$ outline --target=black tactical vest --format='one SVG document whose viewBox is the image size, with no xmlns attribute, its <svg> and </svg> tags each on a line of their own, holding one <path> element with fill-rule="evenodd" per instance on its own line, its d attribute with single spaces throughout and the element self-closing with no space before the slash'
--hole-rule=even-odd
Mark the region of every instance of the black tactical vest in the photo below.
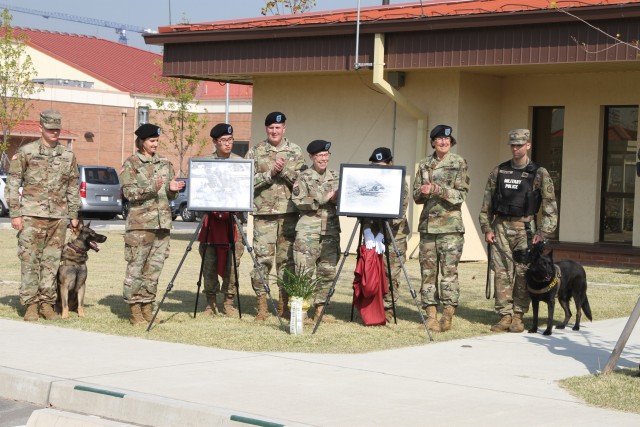
<svg viewBox="0 0 640 427">
<path fill-rule="evenodd" d="M 511 166 L 510 160 L 499 165 L 499 170 L 496 182 L 496 189 L 493 196 L 492 203 L 493 213 L 500 216 L 506 216 L 521 217 L 536 214 L 539 209 L 541 202 L 541 194 L 539 189 L 534 191 L 533 187 L 534 181 L 538 167 L 535 163 L 531 162 L 523 169 L 516 169 Z"/>
</svg>

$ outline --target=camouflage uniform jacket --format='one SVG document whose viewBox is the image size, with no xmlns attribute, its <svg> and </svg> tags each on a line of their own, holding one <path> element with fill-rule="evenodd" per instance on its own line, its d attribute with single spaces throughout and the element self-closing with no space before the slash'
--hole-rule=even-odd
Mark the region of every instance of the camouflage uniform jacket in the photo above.
<svg viewBox="0 0 640 427">
<path fill-rule="evenodd" d="M 414 183 L 413 196 L 415 203 L 424 204 L 419 221 L 419 232 L 437 234 L 458 232 L 465 233 L 461 212 L 461 207 L 466 198 L 470 188 L 470 179 L 468 175 L 467 163 L 461 156 L 448 152 L 442 160 L 438 160 L 435 153 L 421 161 Z M 420 187 L 428 181 L 436 184 L 440 187 L 437 193 L 429 194 L 421 194 Z"/>
<path fill-rule="evenodd" d="M 172 229 L 172 215 L 169 202 L 177 197 L 178 193 L 170 190 L 169 185 L 175 174 L 172 163 L 167 159 L 154 155 L 149 157 L 140 153 L 136 153 L 125 160 L 120 177 L 121 186 L 124 196 L 129 200 L 130 210 L 127 219 L 126 230 L 143 229 Z M 165 179 L 164 187 L 157 191 L 155 181 L 159 176 Z"/>
<path fill-rule="evenodd" d="M 272 146 L 267 140 L 261 142 L 250 149 L 246 155 L 245 159 L 254 159 L 254 215 L 272 215 L 290 213 L 297 213 L 297 209 L 291 200 L 291 190 L 300 170 L 304 165 L 304 159 L 302 149 L 297 145 L 291 142 L 285 137 L 277 147 Z M 277 158 L 282 158 L 286 160 L 284 168 L 278 175 L 271 177 L 270 171 Z"/>
<path fill-rule="evenodd" d="M 389 220 L 389 224 L 393 233 L 393 237 L 397 240 L 407 237 L 410 234 L 410 230 L 406 216 L 410 196 L 408 183 L 404 182 L 404 192 L 402 212 L 402 216 L 403 217 Z M 375 237 L 378 232 L 385 234 L 384 219 L 376 218 L 363 218 L 362 222 L 364 228 L 370 228 Z"/>
<path fill-rule="evenodd" d="M 5 193 L 11 217 L 30 216 L 49 218 L 67 218 L 76 219 L 81 205 L 79 193 L 78 178 L 79 173 L 74 153 L 59 144 L 54 148 L 49 148 L 39 139 L 18 149 L 11 161 Z M 19 186 L 23 186 L 22 198 L 19 194 Z"/>
<path fill-rule="evenodd" d="M 537 227 L 542 233 L 544 237 L 554 232 L 557 225 L 558 211 L 555 196 L 553 182 L 547 170 L 543 167 L 539 167 L 534 178 L 533 187 L 534 191 L 539 190 L 541 193 L 541 222 Z M 496 216 L 493 214 L 492 205 L 492 200 L 496 187 L 497 179 L 499 171 L 499 167 L 495 167 L 490 174 L 485 189 L 479 220 L 483 234 L 493 230 L 491 225 Z M 529 222 L 534 218 L 528 217 L 522 217 L 522 222 Z"/>
<path fill-rule="evenodd" d="M 302 230 L 306 233 L 310 233 L 324 235 L 338 235 L 340 231 L 339 217 L 336 215 L 337 207 L 337 200 L 327 200 L 326 197 L 329 192 L 338 190 L 339 180 L 339 174 L 334 171 L 326 170 L 324 174 L 320 174 L 314 168 L 309 168 L 300 173 L 299 177 L 293 187 L 293 192 L 292 201 L 301 213 L 296 227 L 296 231 Z"/>
</svg>

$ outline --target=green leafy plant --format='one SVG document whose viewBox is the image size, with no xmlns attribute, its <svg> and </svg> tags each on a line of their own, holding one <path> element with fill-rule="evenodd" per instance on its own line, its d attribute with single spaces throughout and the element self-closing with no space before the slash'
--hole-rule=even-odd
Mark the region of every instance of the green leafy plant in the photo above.
<svg viewBox="0 0 640 427">
<path fill-rule="evenodd" d="M 309 268 L 298 265 L 294 272 L 285 267 L 281 278 L 277 278 L 278 285 L 291 297 L 300 297 L 304 300 L 310 300 L 315 294 L 319 287 L 319 279 L 313 277 L 313 271 Z"/>
</svg>

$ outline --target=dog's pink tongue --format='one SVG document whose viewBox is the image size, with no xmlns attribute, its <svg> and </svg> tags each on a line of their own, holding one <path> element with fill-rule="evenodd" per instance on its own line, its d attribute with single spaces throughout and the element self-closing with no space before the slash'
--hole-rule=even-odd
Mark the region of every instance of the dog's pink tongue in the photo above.
<svg viewBox="0 0 640 427">
<path fill-rule="evenodd" d="M 92 241 L 92 242 L 88 243 L 90 244 L 90 248 L 95 251 L 97 252 L 99 251 L 99 247 L 98 247 L 97 243 Z"/>
</svg>

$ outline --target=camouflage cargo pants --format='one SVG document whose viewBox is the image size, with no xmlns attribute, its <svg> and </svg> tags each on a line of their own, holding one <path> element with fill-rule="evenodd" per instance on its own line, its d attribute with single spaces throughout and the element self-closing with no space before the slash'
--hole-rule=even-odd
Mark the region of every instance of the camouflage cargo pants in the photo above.
<svg viewBox="0 0 640 427">
<path fill-rule="evenodd" d="M 165 260 L 169 256 L 170 246 L 170 232 L 167 228 L 157 230 L 130 230 L 125 233 L 125 259 L 127 263 L 126 275 L 123 288 L 123 296 L 127 304 L 154 302 L 157 292 L 158 279 L 162 271 Z"/>
<path fill-rule="evenodd" d="M 419 255 L 421 268 L 422 282 L 420 292 L 423 307 L 439 304 L 457 306 L 459 301 L 460 290 L 458 278 L 458 264 L 461 256 L 464 243 L 464 237 L 462 233 L 448 233 L 440 234 L 420 233 L 420 242 Z M 439 291 L 436 281 L 436 268 L 441 278 Z"/>
<path fill-rule="evenodd" d="M 513 276 L 514 264 L 505 254 L 513 258 L 513 251 L 527 248 L 527 238 L 525 224 L 520 221 L 508 221 L 498 218 L 495 223 L 494 231 L 496 238 L 495 248 L 492 252 L 494 277 L 495 311 L 501 315 L 517 312 L 527 313 L 529 308 L 530 298 L 526 286 L 525 274 L 527 269 L 526 264 L 515 263 L 515 281 Z"/>
<path fill-rule="evenodd" d="M 298 218 L 298 214 L 292 214 L 270 215 L 254 216 L 253 231 L 253 248 L 256 259 L 266 282 L 269 283 L 269 275 L 273 267 L 274 258 L 275 256 L 276 273 L 278 277 L 282 277 L 284 266 L 291 271 L 294 271 L 295 266 L 293 258 L 293 246 L 295 238 L 295 229 Z M 252 286 L 257 295 L 265 294 L 264 287 L 258 271 L 254 268 L 251 274 Z"/>
<path fill-rule="evenodd" d="M 227 266 L 223 278 L 221 288 L 217 271 L 217 253 L 220 246 L 208 245 L 201 242 L 199 246 L 199 251 L 200 255 L 203 260 L 202 270 L 204 285 L 203 293 L 207 295 L 212 296 L 220 292 L 226 294 L 237 295 L 237 290 L 235 283 L 236 269 L 231 255 L 227 257 Z M 236 264 L 239 268 L 241 258 L 244 252 L 244 245 L 240 242 L 235 242 L 235 252 Z"/>
<path fill-rule="evenodd" d="M 405 256 L 407 249 L 407 240 L 405 236 L 396 241 L 400 255 L 400 259 L 395 253 L 392 242 L 385 242 L 387 249 L 389 251 L 389 256 L 391 275 L 390 283 L 393 285 L 393 300 L 397 303 L 399 294 L 399 282 L 402 272 L 402 265 L 400 261 L 403 263 L 407 262 Z M 391 291 L 384 295 L 384 306 L 386 310 L 392 308 L 392 300 Z M 385 270 L 388 274 L 386 254 L 383 258 L 385 263 Z"/>
<path fill-rule="evenodd" d="M 65 240 L 68 219 L 57 219 L 23 216 L 23 228 L 18 234 L 18 256 L 21 261 L 21 275 L 20 298 L 21 304 L 28 305 L 38 302 L 42 303 L 55 304 L 57 295 L 56 284 L 56 277 Z"/>
<path fill-rule="evenodd" d="M 336 266 L 339 258 L 340 250 L 340 240 L 339 235 L 335 235 L 321 236 L 320 234 L 312 233 L 304 235 L 304 239 L 296 239 L 294 246 L 294 257 L 296 268 L 307 268 L 311 274 L 315 273 L 318 280 L 318 289 L 314 297 L 314 304 L 324 304 L 336 273 Z"/>
</svg>

